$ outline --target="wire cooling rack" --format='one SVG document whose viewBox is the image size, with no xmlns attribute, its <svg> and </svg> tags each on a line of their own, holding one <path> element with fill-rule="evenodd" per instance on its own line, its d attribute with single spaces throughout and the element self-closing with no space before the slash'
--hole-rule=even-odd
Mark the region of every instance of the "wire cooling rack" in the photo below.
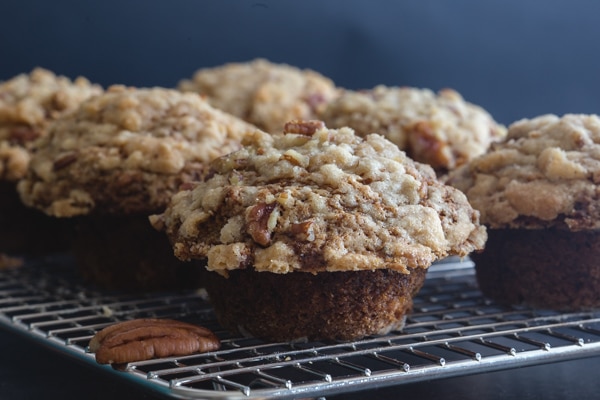
<svg viewBox="0 0 600 400">
<path fill-rule="evenodd" d="M 182 399 L 209 398 L 218 399 L 319 397 L 379 387 L 592 356 L 600 353 L 600 312 L 567 313 L 500 306 L 482 297 L 476 286 L 473 266 L 470 261 L 447 260 L 431 267 L 425 284 L 414 301 L 414 309 L 402 331 L 352 342 L 312 342 L 274 343 L 233 336 L 219 326 L 203 291 L 141 295 L 102 292 L 82 285 L 75 273 L 70 257 L 64 256 L 28 261 L 20 268 L 0 270 L 0 324 L 63 353 L 86 361 L 94 366 L 170 397 Z M 97 331 L 118 321 L 144 317 L 174 318 L 206 326 L 221 338 L 222 348 L 215 352 L 132 363 L 117 368 L 96 364 L 93 354 L 87 352 L 88 342 Z"/>
</svg>

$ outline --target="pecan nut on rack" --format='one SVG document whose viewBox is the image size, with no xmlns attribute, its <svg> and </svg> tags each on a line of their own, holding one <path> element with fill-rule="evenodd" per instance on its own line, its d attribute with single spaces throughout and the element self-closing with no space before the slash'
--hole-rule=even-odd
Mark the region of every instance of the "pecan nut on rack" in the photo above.
<svg viewBox="0 0 600 400">
<path fill-rule="evenodd" d="M 96 361 L 101 364 L 118 364 L 174 356 L 182 356 L 202 352 L 214 351 L 220 349 L 220 341 L 216 335 L 207 328 L 179 321 L 168 319 L 136 319 L 115 324 L 105 328 L 96 334 L 89 343 L 89 351 L 95 354 Z"/>
</svg>

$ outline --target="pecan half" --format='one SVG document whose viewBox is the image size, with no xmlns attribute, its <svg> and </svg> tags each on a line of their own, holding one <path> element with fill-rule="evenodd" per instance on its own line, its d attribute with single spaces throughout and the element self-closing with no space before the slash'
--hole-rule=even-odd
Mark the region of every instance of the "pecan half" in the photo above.
<svg viewBox="0 0 600 400">
<path fill-rule="evenodd" d="M 291 133 L 294 134 L 299 134 L 307 136 L 311 136 L 317 131 L 326 127 L 324 122 L 319 120 L 293 120 L 288 122 L 284 126 L 284 133 L 287 134 Z"/>
<path fill-rule="evenodd" d="M 114 324 L 100 331 L 92 338 L 89 344 L 89 351 L 95 353 L 96 361 L 101 364 L 118 364 L 172 356 L 181 356 L 201 352 L 213 351 L 220 348 L 220 342 L 216 335 L 207 328 L 179 321 L 168 319 L 137 319 Z"/>
</svg>

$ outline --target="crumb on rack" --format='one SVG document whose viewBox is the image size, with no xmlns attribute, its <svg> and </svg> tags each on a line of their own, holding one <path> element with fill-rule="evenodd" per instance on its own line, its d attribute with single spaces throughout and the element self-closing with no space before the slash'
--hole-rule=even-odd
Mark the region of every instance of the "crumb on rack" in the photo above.
<svg viewBox="0 0 600 400">
<path fill-rule="evenodd" d="M 24 260 L 22 258 L 18 257 L 13 257 L 3 253 L 0 253 L 0 270 L 7 269 L 17 268 L 22 266 L 24 264 Z"/>
</svg>

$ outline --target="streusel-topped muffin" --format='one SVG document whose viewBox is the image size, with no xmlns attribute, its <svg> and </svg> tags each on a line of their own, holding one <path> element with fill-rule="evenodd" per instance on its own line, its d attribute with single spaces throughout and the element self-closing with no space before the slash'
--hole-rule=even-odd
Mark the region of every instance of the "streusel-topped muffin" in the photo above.
<svg viewBox="0 0 600 400">
<path fill-rule="evenodd" d="M 81 102 L 90 97 L 102 93 L 103 89 L 98 85 L 90 83 L 86 78 L 80 77 L 73 80 L 42 68 L 35 68 L 29 73 L 20 74 L 4 82 L 0 82 L 0 251 L 23 253 L 32 253 L 65 250 L 68 246 L 67 227 L 62 223 L 51 219 L 36 210 L 29 209 L 22 204 L 16 190 L 16 182 L 26 174 L 34 141 L 47 133 L 49 125 L 55 120 L 77 108 Z"/>
<path fill-rule="evenodd" d="M 80 230 L 75 248 L 81 266 L 97 281 L 113 286 L 153 288 L 168 286 L 176 281 L 165 277 L 178 269 L 171 267 L 175 260 L 167 240 L 152 229 L 147 220 L 147 215 L 162 211 L 173 194 L 186 182 L 201 179 L 207 169 L 207 164 L 214 158 L 239 148 L 241 138 L 255 127 L 235 117 L 213 108 L 197 94 L 161 88 L 128 88 L 121 86 L 111 86 L 105 93 L 83 102 L 79 109 L 55 122 L 46 137 L 39 140 L 26 177 L 19 182 L 18 189 L 25 203 L 55 217 L 79 217 Z M 152 267 L 161 269 L 154 280 L 150 278 Z M 132 233 L 127 241 L 126 226 L 132 226 Z M 145 227 L 147 232 L 141 239 Z"/>
<path fill-rule="evenodd" d="M 285 125 L 285 134 L 272 136 L 259 131 L 246 138 L 242 149 L 212 162 L 213 175 L 193 188 L 175 195 L 165 213 L 151 217 L 154 226 L 167 232 L 177 256 L 184 260 L 207 259 L 207 269 L 212 272 L 207 289 L 222 324 L 232 330 L 276 340 L 286 340 L 304 337 L 315 339 L 350 339 L 400 328 L 412 305 L 412 297 L 420 288 L 430 263 L 449 255 L 465 255 L 484 246 L 486 231 L 478 222 L 478 216 L 461 192 L 438 181 L 430 167 L 414 162 L 388 140 L 375 134 L 360 138 L 349 128 L 330 130 L 320 121 L 294 121 Z"/>
<path fill-rule="evenodd" d="M 312 119 L 321 111 L 325 104 L 337 95 L 338 90 L 330 79 L 312 70 L 302 69 L 285 64 L 272 63 L 264 59 L 256 59 L 249 62 L 230 63 L 217 67 L 201 69 L 195 72 L 191 79 L 182 80 L 177 87 L 181 90 L 200 93 L 214 106 L 248 121 L 269 133 L 280 133 L 285 123 L 295 119 Z"/>
<path fill-rule="evenodd" d="M 474 208 L 481 212 L 481 220 L 488 226 L 490 238 L 484 252 L 474 255 L 479 283 L 484 294 L 502 302 L 514 304 L 525 303 L 536 306 L 569 309 L 600 307 L 600 264 L 596 261 L 600 255 L 600 137 L 600 116 L 568 114 L 563 116 L 549 115 L 518 121 L 510 125 L 506 140 L 493 145 L 488 153 L 477 158 L 450 174 L 448 182 L 465 192 Z"/>
<path fill-rule="evenodd" d="M 345 90 L 335 99 L 328 103 L 319 117 L 330 127 L 351 127 L 361 136 L 379 132 L 402 149 L 413 159 L 430 165 L 435 169 L 444 173 L 485 152 L 492 142 L 502 139 L 506 132 L 505 127 L 495 121 L 490 114 L 481 107 L 465 101 L 459 93 L 451 89 L 440 90 L 437 94 L 430 90 L 407 87 L 390 87 L 379 85 L 372 89 L 359 91 Z"/>
</svg>

